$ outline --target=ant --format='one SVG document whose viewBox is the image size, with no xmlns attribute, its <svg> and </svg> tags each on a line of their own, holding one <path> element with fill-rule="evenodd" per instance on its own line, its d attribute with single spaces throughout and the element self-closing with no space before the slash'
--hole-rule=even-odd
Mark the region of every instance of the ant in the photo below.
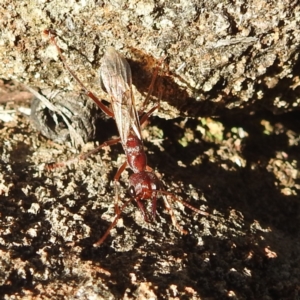
<svg viewBox="0 0 300 300">
<path fill-rule="evenodd" d="M 108 47 L 101 61 L 100 74 L 100 80 L 102 85 L 111 99 L 111 108 L 103 104 L 92 92 L 88 90 L 77 76 L 68 65 L 64 56 L 55 39 L 56 34 L 49 30 L 45 30 L 44 32 L 55 46 L 65 67 L 82 88 L 87 96 L 93 100 L 105 114 L 115 119 L 120 136 L 119 138 L 109 140 L 87 154 L 80 155 L 79 159 L 84 159 L 89 155 L 95 153 L 105 146 L 109 146 L 121 142 L 127 159 L 119 168 L 114 177 L 115 195 L 115 218 L 105 233 L 94 245 L 96 247 L 102 244 L 118 221 L 124 208 L 134 199 L 143 215 L 145 221 L 149 222 L 148 214 L 142 201 L 150 199 L 152 203 L 151 219 L 155 220 L 157 204 L 157 198 L 162 195 L 167 209 L 171 217 L 173 225 L 183 234 L 188 234 L 178 223 L 167 197 L 168 196 L 181 203 L 190 209 L 201 215 L 207 216 L 210 214 L 192 206 L 186 202 L 177 198 L 171 193 L 164 190 L 162 183 L 152 169 L 147 164 L 147 158 L 144 150 L 141 132 L 141 127 L 148 119 L 160 106 L 159 102 L 141 117 L 136 108 L 132 90 L 132 80 L 131 69 L 126 59 L 113 48 Z M 127 201 L 119 208 L 117 186 L 120 176 L 127 166 L 133 171 L 129 178 L 129 192 L 131 199 Z M 148 94 L 144 102 L 143 106 L 144 108 L 153 90 L 154 85 L 158 72 L 157 66 L 150 85 Z M 59 163 L 54 166 L 60 166 L 63 165 Z"/>
</svg>

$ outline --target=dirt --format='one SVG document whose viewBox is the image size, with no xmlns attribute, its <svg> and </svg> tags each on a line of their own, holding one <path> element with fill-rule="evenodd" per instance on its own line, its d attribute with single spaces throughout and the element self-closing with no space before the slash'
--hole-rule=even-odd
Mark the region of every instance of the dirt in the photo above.
<svg viewBox="0 0 300 300">
<path fill-rule="evenodd" d="M 154 67 L 164 56 L 166 61 L 166 75 L 162 78 L 164 82 L 164 90 L 160 115 L 165 118 L 172 118 L 180 116 L 217 116 L 238 111 L 245 114 L 264 109 L 277 113 L 292 111 L 299 107 L 300 88 L 299 83 L 299 44 L 300 40 L 299 27 L 299 6 L 295 0 L 268 1 L 252 0 L 246 4 L 242 1 L 179 1 L 139 0 L 121 1 L 117 0 L 53 1 L 31 1 L 25 3 L 15 0 L 5 0 L 0 7 L 0 24 L 3 29 L 0 45 L 0 73 L 5 80 L 15 80 L 40 89 L 64 89 L 70 91 L 79 90 L 78 86 L 63 70 L 56 51 L 45 34 L 45 30 L 54 30 L 58 36 L 58 43 L 62 47 L 68 62 L 80 77 L 84 84 L 94 91 L 104 99 L 105 95 L 99 87 L 97 71 L 106 48 L 111 45 L 126 56 L 133 71 L 133 81 L 137 90 L 135 98 L 140 98 L 147 93 L 148 83 Z"/>
<path fill-rule="evenodd" d="M 30 100 L 10 101 L 2 104 L 1 116 L 6 114 L 12 118 L 1 122 L 0 225 L 0 293 L 4 299 L 163 299 L 297 299 L 299 295 L 300 270 L 299 249 L 299 158 L 299 113 L 295 112 L 276 116 L 266 111 L 250 115 L 238 115 L 231 117 L 164 120 L 154 116 L 143 132 L 148 158 L 148 163 L 160 177 L 166 189 L 195 207 L 209 212 L 210 216 L 206 217 L 196 214 L 176 201 L 172 202 L 177 220 L 189 233 L 182 236 L 174 227 L 161 199 L 158 203 L 158 214 L 155 223 L 146 223 L 136 205 L 132 202 L 122 213 L 122 217 L 103 245 L 95 249 L 92 245 L 104 234 L 114 217 L 114 192 L 112 181 L 117 169 L 125 159 L 122 147 L 118 145 L 105 148 L 97 154 L 69 166 L 46 171 L 45 163 L 63 161 L 79 154 L 71 145 L 54 143 L 41 135 L 32 125 L 29 117 L 19 112 L 19 108 L 30 108 Z M 81 151 L 87 151 L 112 136 L 117 136 L 114 122 L 105 120 L 96 141 L 88 143 Z M 122 174 L 119 194 L 120 204 L 129 199 L 127 191 L 130 169 Z M 2 83 L 2 91 L 18 91 L 21 87 Z"/>
<path fill-rule="evenodd" d="M 0 7 L 1 38 L 0 43 L 0 155 L 0 298 L 7 299 L 292 299 L 299 299 L 300 284 L 299 201 L 300 120 L 299 111 L 299 6 L 296 1 L 237 1 L 117 1 L 27 1 L 5 0 Z M 98 71 L 105 48 L 112 46 L 126 57 L 132 70 L 135 100 L 138 104 L 145 98 L 155 66 L 160 65 L 163 71 L 157 77 L 159 83 L 149 104 L 150 108 L 161 96 L 161 107 L 142 132 L 149 163 L 162 181 L 166 190 L 195 207 L 209 213 L 208 217 L 197 214 L 173 198 L 172 205 L 178 222 L 189 233 L 182 236 L 174 226 L 161 198 L 158 202 L 156 222 L 146 223 L 135 203 L 131 203 L 125 208 L 117 225 L 99 248 L 92 246 L 104 234 L 115 217 L 113 177 L 126 158 L 121 145 L 105 147 L 98 153 L 53 170 L 45 168 L 50 163 L 65 162 L 93 149 L 98 145 L 118 135 L 114 121 L 100 118 L 86 127 L 89 114 L 86 110 L 89 100 L 83 97 L 81 109 L 77 107 L 75 115 L 69 115 L 70 126 L 63 126 L 58 112 L 58 126 L 46 127 L 34 121 L 50 118 L 42 106 L 30 117 L 32 97 L 26 86 L 46 96 L 43 91 L 59 93 L 62 112 L 78 103 L 81 88 L 65 69 L 45 30 L 53 30 L 69 65 L 87 87 L 104 100 L 110 100 L 100 87 Z M 118 193 L 120 205 L 129 199 L 128 182 L 131 171 L 126 169 L 122 174 Z M 77 128 L 84 128 L 83 133 L 78 134 Z"/>
</svg>

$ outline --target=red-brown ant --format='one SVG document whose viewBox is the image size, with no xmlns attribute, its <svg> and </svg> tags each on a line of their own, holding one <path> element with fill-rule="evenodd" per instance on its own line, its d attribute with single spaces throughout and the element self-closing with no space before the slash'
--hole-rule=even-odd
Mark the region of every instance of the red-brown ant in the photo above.
<svg viewBox="0 0 300 300">
<path fill-rule="evenodd" d="M 206 216 L 210 214 L 192 206 L 184 201 L 174 197 L 174 195 L 164 190 L 161 182 L 153 171 L 147 164 L 147 158 L 144 150 L 141 132 L 141 126 L 160 105 L 159 103 L 151 109 L 140 118 L 136 108 L 132 91 L 132 77 L 130 67 L 126 59 L 113 48 L 109 47 L 102 58 L 100 70 L 100 78 L 101 82 L 111 99 L 111 109 L 102 103 L 92 92 L 88 90 L 74 72 L 69 67 L 55 39 L 55 33 L 45 29 L 44 33 L 48 35 L 55 46 L 65 67 L 79 84 L 85 92 L 100 108 L 107 115 L 114 118 L 121 138 L 111 140 L 104 143 L 88 154 L 94 153 L 104 146 L 111 145 L 121 142 L 126 155 L 127 159 L 118 170 L 114 178 L 115 189 L 121 174 L 128 165 L 133 172 L 129 179 L 129 192 L 132 198 L 125 202 L 119 209 L 118 202 L 118 195 L 117 190 L 115 199 L 116 203 L 115 207 L 116 211 L 116 215 L 114 220 L 101 239 L 96 242 L 93 246 L 98 246 L 102 244 L 112 229 L 116 224 L 124 208 L 134 199 L 142 213 L 145 221 L 149 221 L 147 212 L 141 200 L 146 200 L 151 199 L 152 203 L 152 219 L 155 219 L 157 202 L 157 197 L 162 194 L 167 209 L 169 212 L 174 226 L 183 234 L 188 234 L 177 222 L 176 218 L 169 202 L 167 196 L 171 197 L 197 213 Z M 157 67 L 149 89 L 149 92 L 144 102 L 144 107 L 153 90 L 154 82 L 158 72 Z M 79 159 L 83 159 L 88 155 L 84 154 Z M 61 164 L 54 164 L 56 166 Z"/>
</svg>

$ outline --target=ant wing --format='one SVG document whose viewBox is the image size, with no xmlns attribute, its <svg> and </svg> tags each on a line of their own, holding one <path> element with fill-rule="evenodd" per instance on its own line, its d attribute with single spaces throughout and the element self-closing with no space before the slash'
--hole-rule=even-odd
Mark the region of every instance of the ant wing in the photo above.
<svg viewBox="0 0 300 300">
<path fill-rule="evenodd" d="M 109 47 L 103 57 L 100 70 L 101 85 L 105 88 L 106 92 L 111 96 L 111 101 L 112 109 L 114 113 L 116 122 L 123 146 L 125 145 L 131 129 L 132 129 L 141 141 L 141 134 L 139 118 L 136 109 L 134 99 L 132 92 L 132 76 L 130 67 L 126 59 L 113 48 Z"/>
</svg>

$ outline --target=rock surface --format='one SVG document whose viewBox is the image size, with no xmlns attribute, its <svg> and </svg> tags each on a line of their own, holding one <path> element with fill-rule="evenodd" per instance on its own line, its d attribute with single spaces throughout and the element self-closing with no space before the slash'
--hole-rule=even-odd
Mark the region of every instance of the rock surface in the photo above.
<svg viewBox="0 0 300 300">
<path fill-rule="evenodd" d="M 295 299 L 299 297 L 300 268 L 299 209 L 300 120 L 298 111 L 275 115 L 270 112 L 285 112 L 297 109 L 299 98 L 298 58 L 299 30 L 296 26 L 299 10 L 296 2 L 260 1 L 228 3 L 216 1 L 197 2 L 121 1 L 108 1 L 3 1 L 0 12 L 2 25 L 1 48 L 0 120 L 0 294 L 5 299 L 257 299 Z M 59 42 L 70 65 L 89 88 L 108 100 L 99 87 L 97 71 L 105 46 L 112 45 L 126 56 L 131 64 L 137 101 L 145 96 L 155 64 L 164 54 L 170 71 L 161 74 L 157 91 L 163 90 L 161 116 L 171 118 L 180 115 L 197 116 L 193 119 L 164 120 L 155 116 L 143 131 L 149 164 L 158 173 L 167 190 L 211 214 L 208 218 L 195 214 L 174 200 L 174 211 L 178 221 L 190 233 L 185 236 L 179 235 L 160 199 L 156 223 L 146 224 L 134 202 L 126 208 L 118 224 L 101 248 L 94 248 L 93 244 L 103 235 L 114 217 L 114 191 L 112 181 L 117 169 L 125 159 L 121 145 L 105 148 L 97 154 L 67 167 L 46 171 L 44 164 L 78 156 L 78 151 L 68 144 L 59 145 L 41 136 L 22 112 L 30 107 L 30 96 L 24 87 L 13 85 L 9 79 L 22 82 L 36 89 L 54 89 L 78 92 L 79 87 L 64 69 L 55 49 L 41 32 L 48 28 L 57 30 Z M 81 151 L 87 151 L 117 134 L 113 120 L 103 120 L 95 143 L 89 143 Z M 121 203 L 129 198 L 126 192 L 131 171 L 127 169 L 121 176 L 119 196 Z M 210 117 L 215 114 L 220 115 L 216 120 Z"/>
<path fill-rule="evenodd" d="M 241 0 L 235 3 L 215 1 L 204 2 L 192 1 L 125 1 L 29 1 L 24 3 L 19 1 L 3 1 L 0 17 L 2 29 L 0 59 L 0 72 L 4 79 L 15 79 L 37 88 L 78 89 L 77 85 L 63 69 L 61 63 L 58 59 L 56 50 L 43 35 L 43 31 L 47 29 L 55 30 L 59 36 L 59 43 L 64 50 L 70 65 L 90 89 L 105 97 L 99 87 L 97 70 L 106 46 L 112 45 L 129 59 L 132 66 L 137 95 L 146 94 L 153 68 L 161 57 L 166 56 L 167 68 L 161 76 L 163 80 L 163 102 L 161 114 L 168 118 L 180 115 L 197 116 L 209 116 L 222 114 L 237 110 L 247 113 L 265 108 L 276 113 L 293 110 L 299 106 L 299 44 L 300 40 L 299 23 L 300 8 L 296 1 L 267 1 L 255 0 L 245 3 Z"/>
</svg>

